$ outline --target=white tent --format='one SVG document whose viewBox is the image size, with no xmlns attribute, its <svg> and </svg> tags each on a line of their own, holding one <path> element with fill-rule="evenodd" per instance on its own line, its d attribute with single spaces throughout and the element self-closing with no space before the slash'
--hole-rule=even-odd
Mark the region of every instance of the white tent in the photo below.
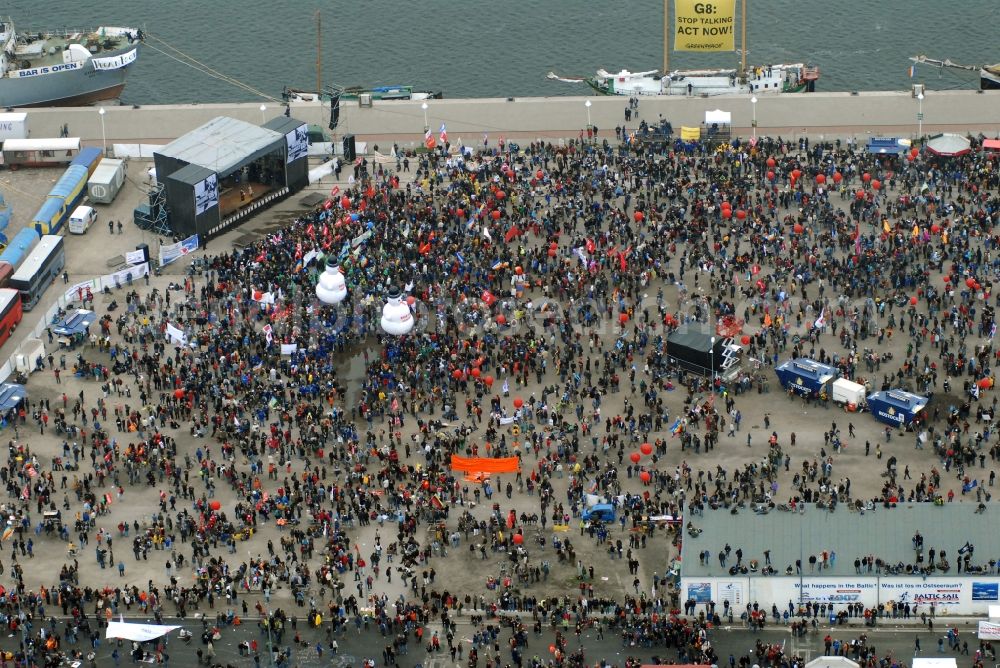
<svg viewBox="0 0 1000 668">
<path fill-rule="evenodd" d="M 859 668 L 859 664 L 845 657 L 835 656 L 821 656 L 808 662 L 804 668 Z"/>
<path fill-rule="evenodd" d="M 123 621 L 109 621 L 106 636 L 107 639 L 118 638 L 131 641 L 142 642 L 153 640 L 182 627 L 169 625 L 158 625 L 138 623 L 127 623 Z"/>
<path fill-rule="evenodd" d="M 926 658 L 914 657 L 911 662 L 911 668 L 957 668 L 957 661 L 953 658 Z"/>
<path fill-rule="evenodd" d="M 731 125 L 731 112 L 723 111 L 719 109 L 705 112 L 705 124 L 708 125 L 714 124 L 727 125 Z"/>
</svg>

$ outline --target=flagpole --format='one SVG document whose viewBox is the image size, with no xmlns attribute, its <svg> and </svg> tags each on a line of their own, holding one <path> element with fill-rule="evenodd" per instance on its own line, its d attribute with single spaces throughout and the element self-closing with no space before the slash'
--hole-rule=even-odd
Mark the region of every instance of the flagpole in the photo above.
<svg viewBox="0 0 1000 668">
<path fill-rule="evenodd" d="M 669 37 L 670 33 L 669 22 L 669 4 L 670 0 L 664 0 L 663 5 L 663 63 L 661 73 L 665 76 L 669 71 Z"/>
</svg>

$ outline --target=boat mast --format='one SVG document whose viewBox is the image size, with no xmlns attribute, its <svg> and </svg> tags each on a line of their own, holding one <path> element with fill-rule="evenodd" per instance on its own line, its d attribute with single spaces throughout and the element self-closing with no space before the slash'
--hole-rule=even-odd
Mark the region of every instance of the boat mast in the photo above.
<svg viewBox="0 0 1000 668">
<path fill-rule="evenodd" d="M 317 52 L 316 50 L 316 87 L 317 95 L 322 94 L 322 64 L 321 13 L 318 8 L 315 14 L 316 24 Z"/>
<path fill-rule="evenodd" d="M 741 72 L 741 77 L 745 79 L 747 71 L 747 6 L 748 0 L 742 0 L 741 3 L 742 14 L 741 21 L 741 45 L 742 49 Z"/>
<path fill-rule="evenodd" d="M 663 0 L 663 57 L 662 74 L 665 75 L 669 73 L 669 37 L 670 33 L 669 20 L 669 4 L 670 0 Z"/>
</svg>

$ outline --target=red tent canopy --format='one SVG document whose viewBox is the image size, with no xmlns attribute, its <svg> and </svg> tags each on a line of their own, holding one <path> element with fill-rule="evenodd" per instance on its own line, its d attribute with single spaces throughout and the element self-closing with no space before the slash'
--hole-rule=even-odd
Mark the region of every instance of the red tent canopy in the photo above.
<svg viewBox="0 0 1000 668">
<path fill-rule="evenodd" d="M 985 139 L 983 142 L 983 150 L 1000 151 L 1000 139 Z"/>
</svg>

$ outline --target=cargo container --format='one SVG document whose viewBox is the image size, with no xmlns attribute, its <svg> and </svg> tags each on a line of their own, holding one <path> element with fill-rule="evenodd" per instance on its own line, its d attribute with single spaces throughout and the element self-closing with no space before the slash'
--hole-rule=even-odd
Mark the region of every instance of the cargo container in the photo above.
<svg viewBox="0 0 1000 668">
<path fill-rule="evenodd" d="M 38 242 L 40 237 L 35 229 L 28 227 L 21 230 L 10 240 L 2 253 L 0 253 L 0 262 L 6 262 L 16 269 Z"/>
<path fill-rule="evenodd" d="M 20 112 L 14 113 L 0 113 L 0 141 L 11 139 L 26 139 L 28 136 L 28 124 L 27 113 Z"/>
<path fill-rule="evenodd" d="M 109 204 L 113 202 L 124 182 L 124 176 L 125 172 L 124 161 L 115 159 L 104 158 L 100 163 L 88 180 L 88 195 L 91 201 L 95 203 Z"/>
</svg>

